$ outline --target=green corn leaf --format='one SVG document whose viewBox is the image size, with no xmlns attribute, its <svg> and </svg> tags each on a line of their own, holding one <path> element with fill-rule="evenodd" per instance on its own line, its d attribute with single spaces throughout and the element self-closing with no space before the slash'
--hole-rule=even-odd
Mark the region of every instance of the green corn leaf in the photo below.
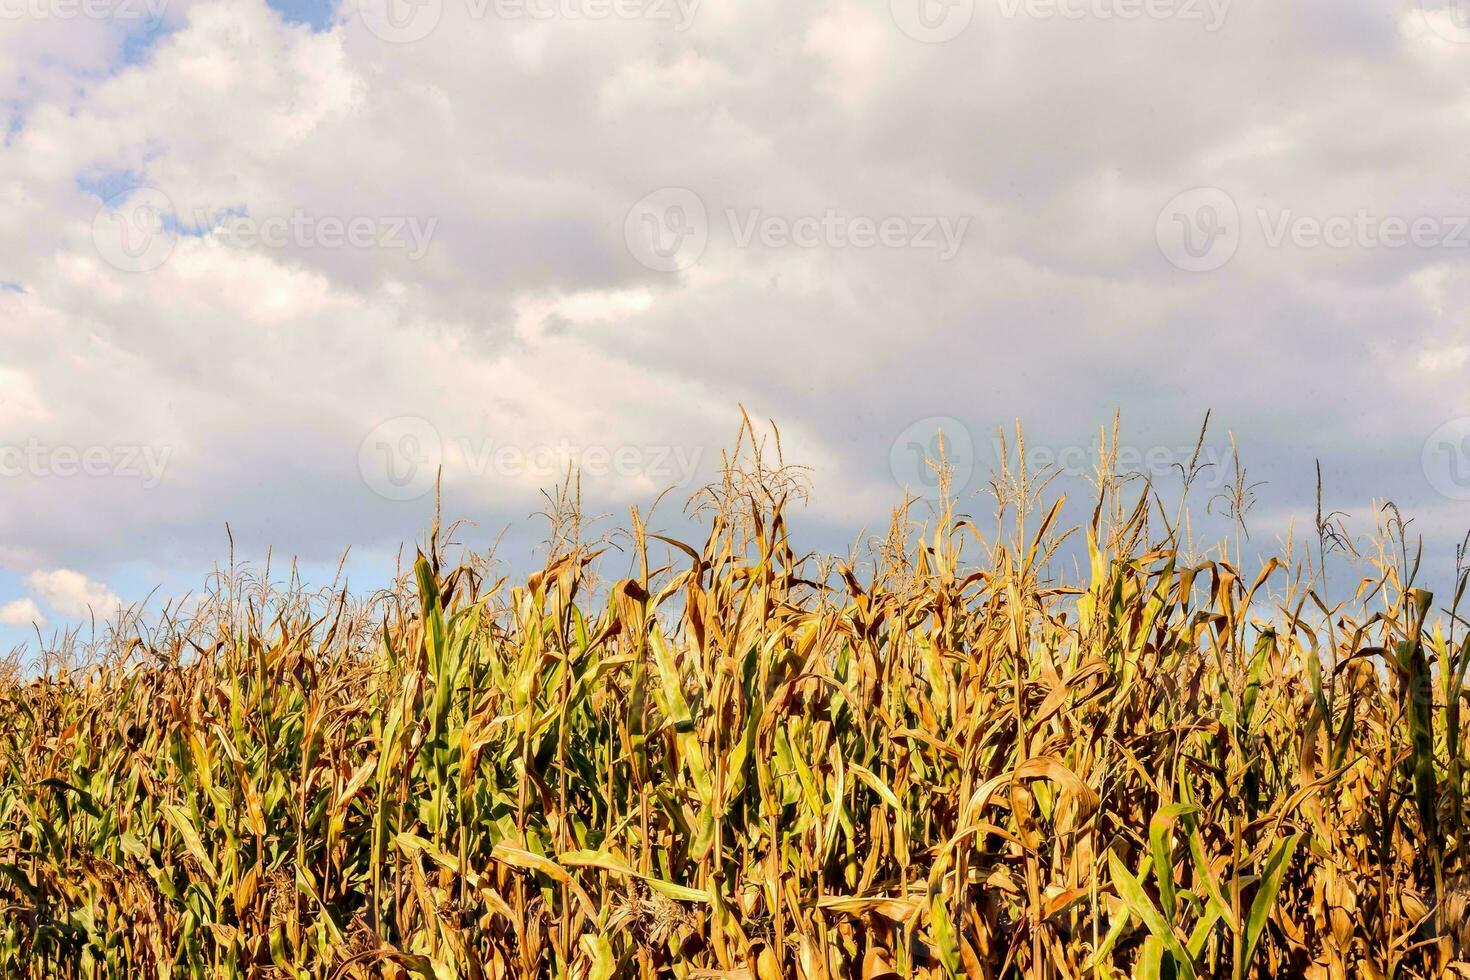
<svg viewBox="0 0 1470 980">
<path fill-rule="evenodd" d="M 1130 873 L 1113 851 L 1109 851 L 1109 865 L 1115 889 L 1131 913 L 1147 927 L 1150 933 L 1160 941 L 1173 958 L 1180 976 L 1192 980 L 1196 976 L 1188 954 L 1171 927 L 1148 897 L 1138 880 Z"/>
<path fill-rule="evenodd" d="M 1258 888 L 1247 917 L 1246 944 L 1244 954 L 1244 962 L 1248 966 L 1274 906 L 1285 873 L 1301 836 L 1297 834 L 1284 839 L 1277 844 L 1268 857 Z"/>
</svg>

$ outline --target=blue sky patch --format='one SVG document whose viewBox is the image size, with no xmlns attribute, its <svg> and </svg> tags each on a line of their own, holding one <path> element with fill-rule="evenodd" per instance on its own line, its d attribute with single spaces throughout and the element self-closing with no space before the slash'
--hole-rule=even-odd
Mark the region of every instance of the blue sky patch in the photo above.
<svg viewBox="0 0 1470 980">
<path fill-rule="evenodd" d="M 172 32 L 161 22 L 155 22 L 137 30 L 130 31 L 125 38 L 123 48 L 123 60 L 125 66 L 137 65 L 145 61 L 150 50 L 159 40 Z"/>
<path fill-rule="evenodd" d="M 283 19 L 288 22 L 308 25 L 315 31 L 324 31 L 330 29 L 336 20 L 337 3 L 333 0 L 267 0 L 268 4 L 282 15 Z"/>
<path fill-rule="evenodd" d="M 146 185 L 147 181 L 145 175 L 129 170 L 96 172 L 80 175 L 76 178 L 76 185 L 82 190 L 106 202 L 126 192 Z"/>
</svg>

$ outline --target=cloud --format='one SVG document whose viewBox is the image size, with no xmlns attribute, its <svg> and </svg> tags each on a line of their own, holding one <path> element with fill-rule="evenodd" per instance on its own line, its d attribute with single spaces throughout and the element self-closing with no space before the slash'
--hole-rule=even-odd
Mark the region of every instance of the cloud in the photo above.
<svg viewBox="0 0 1470 980">
<path fill-rule="evenodd" d="M 33 600 L 26 598 L 22 598 L 0 605 L 0 625 L 18 627 L 43 626 L 47 624 L 47 619 Z"/>
<path fill-rule="evenodd" d="M 26 577 L 27 584 L 47 605 L 67 617 L 79 619 L 94 615 L 100 619 L 111 617 L 121 605 L 120 598 L 105 585 L 91 580 L 79 572 L 66 569 L 48 571 L 37 571 Z"/>
<path fill-rule="evenodd" d="M 31 568 L 83 568 L 122 586 L 111 569 L 139 557 L 203 571 L 219 550 L 223 523 L 311 559 L 411 540 L 430 517 L 433 485 L 405 467 L 443 467 L 446 512 L 499 526 L 539 509 L 545 468 L 496 464 L 553 448 L 553 459 L 695 457 L 712 467 L 733 435 L 738 404 L 781 423 L 788 457 L 814 466 L 813 518 L 847 529 L 879 523 L 902 489 L 892 461 L 895 441 L 922 419 L 953 419 L 980 445 L 1019 416 L 1040 445 L 1076 446 L 1121 407 L 1126 436 L 1140 448 L 1189 444 L 1205 408 L 1235 430 L 1267 497 L 1307 513 L 1315 458 L 1323 458 L 1331 498 L 1360 509 L 1377 494 L 1448 523 L 1457 505 L 1426 481 L 1420 450 L 1442 422 L 1470 412 L 1461 370 L 1470 341 L 1470 267 L 1457 247 L 1336 247 L 1273 233 L 1335 222 L 1465 215 L 1463 146 L 1470 131 L 1469 51 L 1404 3 L 1373 0 L 1346 16 L 1323 2 L 1149 5 L 1225 11 L 1216 30 L 1184 18 L 1104 19 L 1108 4 L 1065 4 L 1083 17 L 1044 16 L 1042 3 L 982 4 L 945 44 L 926 43 L 888 0 L 693 6 L 688 24 L 610 17 L 503 19 L 496 4 L 449 4 L 423 40 L 393 44 L 374 34 L 352 1 L 326 31 L 287 23 L 261 0 L 197 0 L 169 8 L 170 27 L 139 58 L 119 59 L 117 37 L 88 29 L 62 59 L 54 26 L 34 53 L 13 41 L 15 65 L 46 65 L 43 84 L 11 88 L 21 121 L 0 149 L 1 250 L 0 331 L 0 539 Z M 1179 268 L 1158 238 L 1179 229 L 1165 205 L 1201 186 L 1223 190 L 1238 214 L 1234 253 L 1213 272 Z M 617 513 L 655 497 L 671 470 L 649 462 L 586 480 L 589 507 Z M 644 264 L 627 236 L 655 232 L 677 247 L 689 219 L 704 222 L 704 250 L 667 272 Z M 630 222 L 630 208 L 663 187 L 688 190 L 698 207 Z M 956 255 L 913 245 L 939 219 L 970 220 Z M 852 221 L 899 222 L 893 244 L 855 244 Z M 107 462 L 88 474 L 63 462 L 85 454 Z M 139 183 L 163 195 L 100 199 Z M 283 227 L 274 242 L 237 233 Z"/>
</svg>

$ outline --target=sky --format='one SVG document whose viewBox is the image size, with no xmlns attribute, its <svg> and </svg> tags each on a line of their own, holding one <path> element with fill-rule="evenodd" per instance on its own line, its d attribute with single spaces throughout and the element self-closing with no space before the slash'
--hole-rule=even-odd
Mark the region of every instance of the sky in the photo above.
<svg viewBox="0 0 1470 980">
<path fill-rule="evenodd" d="M 1022 420 L 1032 456 L 1077 477 L 1116 411 L 1132 468 L 1162 475 L 1187 456 L 1208 409 L 1209 491 L 1226 487 L 1232 434 L 1258 487 L 1252 531 L 1266 541 L 1312 517 L 1319 460 L 1328 505 L 1370 528 L 1380 502 L 1393 499 L 1444 565 L 1470 516 L 1470 0 L 280 0 L 0 0 L 0 199 L 0 650 L 157 596 L 197 589 L 230 546 L 258 561 L 269 547 L 327 579 L 347 546 L 356 583 L 375 585 L 430 523 L 440 469 L 446 515 L 474 520 L 466 541 L 531 553 L 542 489 L 576 466 L 590 510 L 615 515 L 709 480 L 745 409 L 779 425 L 787 458 L 810 466 L 812 495 L 799 521 L 821 545 L 881 527 L 904 490 L 934 494 L 923 457 L 943 430 L 963 496 L 984 486 L 996 456 L 995 432 Z"/>
</svg>

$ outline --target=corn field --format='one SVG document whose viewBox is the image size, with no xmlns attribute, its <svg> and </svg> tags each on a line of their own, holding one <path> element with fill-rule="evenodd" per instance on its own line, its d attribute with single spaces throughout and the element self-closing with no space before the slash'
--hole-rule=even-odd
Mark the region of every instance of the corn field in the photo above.
<svg viewBox="0 0 1470 980">
<path fill-rule="evenodd" d="M 1091 519 L 1064 529 L 1060 504 L 1019 465 L 998 476 L 983 524 L 952 504 L 927 513 L 910 500 L 863 553 L 837 559 L 799 552 L 788 521 L 802 488 L 789 466 L 729 467 L 695 509 L 700 540 L 657 536 L 635 510 L 623 535 L 596 539 L 558 511 L 544 569 L 513 584 L 435 529 L 396 588 L 368 598 L 279 587 L 227 571 L 188 617 L 114 633 L 85 661 L 12 671 L 0 684 L 0 976 L 15 977 L 835 978 L 840 977 L 1470 977 L 1470 874 L 1464 722 L 1470 631 L 1455 611 L 1467 582 L 1460 568 L 1447 598 L 1421 590 L 1413 544 L 1392 511 L 1381 551 L 1351 544 L 1323 517 L 1307 542 L 1248 572 L 1238 542 L 1195 553 L 1176 514 L 1139 482 L 1100 478 Z M 1370 572 L 1327 589 L 1319 559 L 1335 547 Z"/>
</svg>

